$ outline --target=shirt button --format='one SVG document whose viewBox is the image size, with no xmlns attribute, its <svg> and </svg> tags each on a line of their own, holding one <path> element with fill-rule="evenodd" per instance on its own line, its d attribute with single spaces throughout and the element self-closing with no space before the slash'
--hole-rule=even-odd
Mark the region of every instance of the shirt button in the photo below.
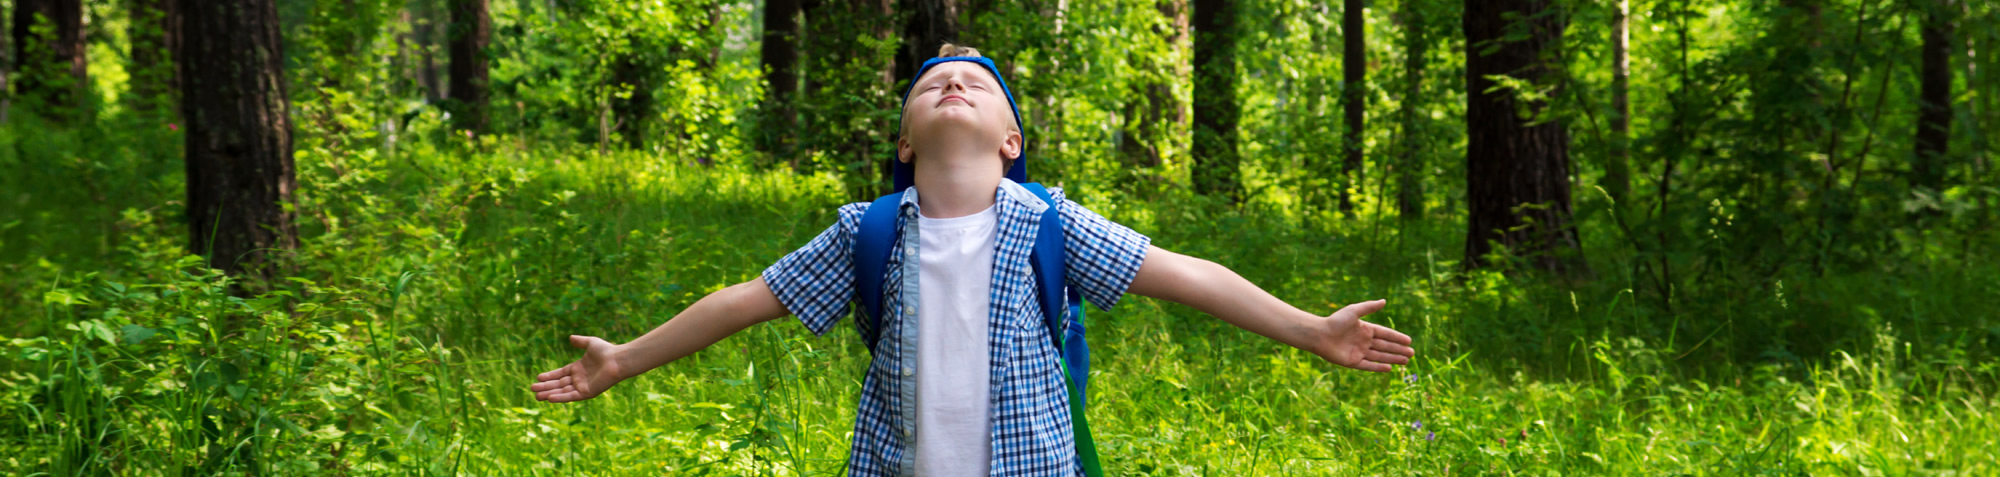
<svg viewBox="0 0 2000 477">
<path fill-rule="evenodd" d="M 906 367 L 903 373 L 904 376 L 907 377 L 913 376 L 913 372 L 914 372 L 913 368 L 910 368 Z"/>
<path fill-rule="evenodd" d="M 914 306 L 906 306 L 904 309 L 904 315 L 915 315 L 917 312 Z"/>
</svg>

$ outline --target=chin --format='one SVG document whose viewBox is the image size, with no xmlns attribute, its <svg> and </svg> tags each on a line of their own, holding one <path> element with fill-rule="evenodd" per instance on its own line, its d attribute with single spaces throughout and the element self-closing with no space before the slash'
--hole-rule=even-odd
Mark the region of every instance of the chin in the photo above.
<svg viewBox="0 0 2000 477">
<path fill-rule="evenodd" d="M 959 114 L 946 111 L 942 111 L 926 120 L 927 126 L 923 130 L 949 134 L 959 134 L 991 129 L 983 124 L 978 116 L 971 114 Z"/>
</svg>

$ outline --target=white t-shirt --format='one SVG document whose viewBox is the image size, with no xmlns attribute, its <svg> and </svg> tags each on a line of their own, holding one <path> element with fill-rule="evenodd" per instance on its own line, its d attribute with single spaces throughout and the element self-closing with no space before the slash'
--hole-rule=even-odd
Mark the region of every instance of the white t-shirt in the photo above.
<svg viewBox="0 0 2000 477">
<path fill-rule="evenodd" d="M 942 220 L 919 216 L 918 358 L 914 376 L 917 387 L 917 428 L 914 450 L 917 476 L 987 475 L 990 466 L 991 442 L 989 363 L 989 335 L 990 285 L 997 245 L 997 207 L 990 207 L 980 213 Z"/>
</svg>

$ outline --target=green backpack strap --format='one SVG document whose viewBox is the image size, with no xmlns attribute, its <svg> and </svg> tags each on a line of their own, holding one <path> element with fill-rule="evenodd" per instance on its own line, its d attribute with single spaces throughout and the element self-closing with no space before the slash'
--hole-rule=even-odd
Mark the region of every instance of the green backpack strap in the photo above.
<svg viewBox="0 0 2000 477">
<path fill-rule="evenodd" d="M 1087 477 L 1103 477 L 1104 473 L 1096 451 L 1095 444 L 1086 415 L 1084 403 L 1080 396 L 1072 396 L 1069 400 L 1069 410 L 1072 422 L 1077 455 Z M 1072 382 L 1066 365 L 1058 352 L 1059 367 L 1062 371 L 1066 383 Z"/>
</svg>

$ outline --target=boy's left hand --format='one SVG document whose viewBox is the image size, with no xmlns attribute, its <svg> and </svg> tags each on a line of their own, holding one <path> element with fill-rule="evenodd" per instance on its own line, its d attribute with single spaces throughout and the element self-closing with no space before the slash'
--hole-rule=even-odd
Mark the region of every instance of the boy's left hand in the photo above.
<svg viewBox="0 0 2000 477">
<path fill-rule="evenodd" d="M 1376 372 L 1390 372 L 1393 365 L 1407 364 L 1414 353 L 1409 336 L 1386 327 L 1359 319 L 1382 309 L 1386 306 L 1386 300 L 1375 300 L 1350 305 L 1319 321 L 1318 339 L 1309 345 L 1308 350 L 1332 363 L 1357 370 Z"/>
</svg>

